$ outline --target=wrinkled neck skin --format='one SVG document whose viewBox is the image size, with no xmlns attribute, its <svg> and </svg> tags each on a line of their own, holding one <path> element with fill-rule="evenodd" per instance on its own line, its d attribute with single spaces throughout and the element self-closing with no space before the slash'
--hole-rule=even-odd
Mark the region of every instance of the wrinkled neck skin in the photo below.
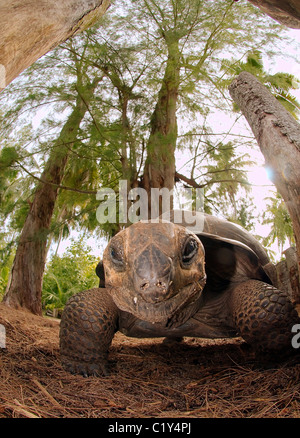
<svg viewBox="0 0 300 438">
<path fill-rule="evenodd" d="M 124 287 L 120 288 L 107 288 L 113 300 L 118 308 L 123 311 L 133 315 L 138 319 L 152 323 L 162 327 L 177 327 L 181 325 L 194 315 L 200 308 L 202 300 L 202 292 L 205 285 L 206 277 L 187 285 L 183 287 L 173 296 L 165 301 L 157 303 L 147 303 L 140 297 L 135 294 L 133 289 L 128 289 Z M 127 300 L 123 300 L 125 296 Z"/>
</svg>

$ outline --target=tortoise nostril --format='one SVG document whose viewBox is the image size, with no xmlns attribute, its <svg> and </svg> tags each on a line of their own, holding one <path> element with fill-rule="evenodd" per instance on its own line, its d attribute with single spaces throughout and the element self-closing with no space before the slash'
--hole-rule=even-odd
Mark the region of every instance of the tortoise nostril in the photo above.
<svg viewBox="0 0 300 438">
<path fill-rule="evenodd" d="M 142 283 L 141 282 L 140 289 L 143 290 L 144 290 L 148 288 L 149 286 L 149 282 L 147 281 Z"/>
<path fill-rule="evenodd" d="M 154 282 L 144 280 L 140 283 L 139 288 L 144 291 L 148 289 L 158 288 L 160 289 L 167 290 L 168 284 L 165 282 L 159 280 L 155 282 L 153 281 Z"/>
<path fill-rule="evenodd" d="M 156 284 L 157 287 L 164 289 L 166 289 L 166 283 L 161 281 L 158 281 Z"/>
</svg>

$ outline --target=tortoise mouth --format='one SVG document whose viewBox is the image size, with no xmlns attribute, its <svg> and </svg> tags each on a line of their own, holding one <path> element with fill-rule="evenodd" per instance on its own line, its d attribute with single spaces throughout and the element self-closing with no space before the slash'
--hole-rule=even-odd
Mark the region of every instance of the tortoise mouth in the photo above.
<svg viewBox="0 0 300 438">
<path fill-rule="evenodd" d="M 149 287 L 145 286 L 145 290 L 137 291 L 134 297 L 134 301 L 142 300 L 149 304 L 155 304 L 168 301 L 170 298 L 176 294 L 173 287 L 172 283 L 167 286 L 164 282 L 159 282 L 153 287 Z"/>
<path fill-rule="evenodd" d="M 194 314 L 199 308 L 194 304 L 200 297 L 204 288 L 206 280 L 206 275 L 197 281 L 192 282 L 177 290 L 176 294 L 170 296 L 170 294 L 164 295 L 164 299 L 161 299 L 161 295 L 158 297 L 153 296 L 154 300 L 149 300 L 149 295 L 146 302 L 145 296 L 141 294 L 136 294 L 134 290 L 130 290 L 125 288 L 111 288 L 109 292 L 117 307 L 124 311 L 132 314 L 141 320 L 153 323 L 164 323 L 169 326 L 169 321 L 176 315 L 176 318 L 181 324 L 190 317 L 191 317 L 194 309 Z M 126 300 L 122 299 L 126 296 Z"/>
</svg>

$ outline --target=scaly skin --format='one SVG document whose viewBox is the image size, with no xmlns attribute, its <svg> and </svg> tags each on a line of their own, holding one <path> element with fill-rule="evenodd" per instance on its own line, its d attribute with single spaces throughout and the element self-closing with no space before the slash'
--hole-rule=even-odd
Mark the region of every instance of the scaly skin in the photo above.
<svg viewBox="0 0 300 438">
<path fill-rule="evenodd" d="M 108 349 L 110 345 L 117 328 L 118 314 L 118 310 L 110 297 L 103 288 L 96 288 L 74 295 L 68 302 L 64 310 L 60 330 L 60 341 L 61 361 L 65 369 L 74 374 L 81 374 L 85 376 L 94 375 L 108 374 Z"/>
<path fill-rule="evenodd" d="M 107 355 L 115 332 L 124 327 L 118 327 L 119 321 L 119 311 L 105 289 L 96 288 L 77 294 L 71 298 L 65 308 L 61 322 L 60 343 L 62 364 L 67 371 L 85 376 L 94 375 L 109 375 L 109 369 Z M 300 324 L 300 319 L 289 298 L 285 293 L 268 284 L 255 280 L 249 280 L 238 285 L 232 290 L 227 305 L 228 320 L 244 340 L 251 345 L 258 354 L 264 353 L 262 357 L 275 359 L 283 354 L 293 352 L 291 344 L 292 333 L 291 329 L 294 324 Z"/>
<path fill-rule="evenodd" d="M 253 249 L 242 243 L 225 238 L 231 229 L 224 220 L 219 227 L 219 236 L 202 233 L 198 237 L 184 227 L 162 221 L 158 223 L 137 223 L 123 230 L 111 239 L 103 255 L 104 270 L 100 269 L 101 287 L 77 294 L 69 300 L 62 315 L 60 337 L 61 360 L 64 368 L 72 373 L 79 373 L 85 376 L 108 374 L 108 351 L 115 333 L 118 329 L 129 336 L 179 338 L 183 336 L 220 338 L 239 335 L 257 351 L 276 359 L 282 353 L 294 351 L 291 344 L 293 325 L 300 323 L 300 319 L 287 294 L 266 283 L 269 279 L 263 268 L 264 258 L 259 258 L 255 251 L 256 243 L 252 240 Z M 246 235 L 247 241 L 251 239 Z"/>
<path fill-rule="evenodd" d="M 288 296 L 283 292 L 271 285 L 257 280 L 250 280 L 236 286 L 232 293 L 229 303 L 229 309 L 232 313 L 233 319 L 233 323 L 240 334 L 246 342 L 253 346 L 256 351 L 264 353 L 270 353 L 275 357 L 280 352 L 292 352 L 291 340 L 293 335 L 291 329 L 294 324 L 299 324 L 300 319 Z"/>
</svg>

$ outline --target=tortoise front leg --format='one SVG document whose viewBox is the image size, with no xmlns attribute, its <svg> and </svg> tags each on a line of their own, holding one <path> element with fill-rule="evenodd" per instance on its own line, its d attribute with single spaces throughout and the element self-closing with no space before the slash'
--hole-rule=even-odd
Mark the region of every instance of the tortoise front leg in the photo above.
<svg viewBox="0 0 300 438">
<path fill-rule="evenodd" d="M 118 312 L 117 308 L 108 294 L 105 289 L 94 288 L 77 294 L 70 298 L 63 312 L 60 327 L 60 352 L 62 365 L 68 371 L 75 374 L 79 373 L 85 376 L 92 375 L 108 374 L 108 349 L 111 344 L 114 335 L 117 330 L 118 318 Z"/>
<path fill-rule="evenodd" d="M 229 304 L 232 312 L 234 326 L 245 341 L 251 345 L 259 352 L 271 354 L 275 358 L 282 353 L 292 353 L 294 350 L 291 343 L 293 335 L 292 327 L 300 322 L 298 314 L 291 302 L 287 294 L 279 290 L 273 286 L 257 280 L 249 280 L 237 286 L 232 291 Z"/>
</svg>

